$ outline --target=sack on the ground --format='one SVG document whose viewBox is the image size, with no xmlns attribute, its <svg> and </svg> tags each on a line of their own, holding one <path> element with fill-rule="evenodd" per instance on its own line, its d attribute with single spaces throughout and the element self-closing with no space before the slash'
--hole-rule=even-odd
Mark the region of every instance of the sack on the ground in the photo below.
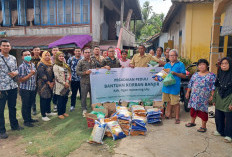
<svg viewBox="0 0 232 157">
<path fill-rule="evenodd" d="M 107 126 L 110 130 L 113 136 L 113 140 L 121 139 L 126 137 L 125 133 L 123 132 L 117 120 L 117 119 L 116 115 L 115 117 L 105 119 L 105 124 L 106 122 Z"/>
<path fill-rule="evenodd" d="M 105 132 L 106 128 L 106 124 L 104 122 L 103 124 L 99 122 L 96 120 L 95 119 L 95 124 L 90 137 L 89 139 L 89 143 L 94 143 L 103 144 L 103 140 L 102 142 Z"/>
<path fill-rule="evenodd" d="M 163 82 L 164 86 L 168 86 L 176 84 L 176 80 L 172 74 L 170 72 L 165 78 Z"/>
<path fill-rule="evenodd" d="M 65 88 L 65 87 L 61 90 L 60 95 L 63 96 L 68 96 L 70 92 L 70 89 L 69 88 Z"/>
</svg>

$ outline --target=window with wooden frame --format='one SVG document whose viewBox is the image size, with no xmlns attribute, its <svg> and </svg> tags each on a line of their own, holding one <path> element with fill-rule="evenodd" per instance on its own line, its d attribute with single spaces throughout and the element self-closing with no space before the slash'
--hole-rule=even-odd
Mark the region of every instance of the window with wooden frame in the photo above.
<svg viewBox="0 0 232 157">
<path fill-rule="evenodd" d="M 34 24 L 37 25 L 56 25 L 75 24 L 89 24 L 90 20 L 90 0 L 34 0 Z"/>
<path fill-rule="evenodd" d="M 10 1 L 8 0 L 1 0 L 2 10 L 3 22 L 3 26 L 11 26 L 12 25 L 11 18 L 11 14 Z"/>
<path fill-rule="evenodd" d="M 17 0 L 17 6 L 18 20 L 18 25 L 26 26 L 27 24 L 27 20 L 26 15 L 27 17 L 26 13 L 27 5 L 26 7 L 27 1 L 28 0 Z"/>
</svg>

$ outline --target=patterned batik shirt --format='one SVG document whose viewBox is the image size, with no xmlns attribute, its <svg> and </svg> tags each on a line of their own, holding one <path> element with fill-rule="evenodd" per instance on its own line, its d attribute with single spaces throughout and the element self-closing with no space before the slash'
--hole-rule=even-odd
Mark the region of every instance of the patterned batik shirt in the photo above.
<svg viewBox="0 0 232 157">
<path fill-rule="evenodd" d="M 78 59 L 74 56 L 72 57 L 70 57 L 67 62 L 67 63 L 71 69 L 72 79 L 72 81 L 80 81 L 80 76 L 77 75 L 76 70 L 78 62 L 82 59 L 82 57 Z"/>
<path fill-rule="evenodd" d="M 120 62 L 116 57 L 113 61 L 110 57 L 106 57 L 102 62 L 102 67 L 107 66 L 109 66 L 111 68 L 120 68 L 121 66 Z"/>
<path fill-rule="evenodd" d="M 22 78 L 28 75 L 31 71 L 32 70 L 36 71 L 35 65 L 32 62 L 31 65 L 25 62 L 23 62 L 19 67 L 19 77 Z M 31 76 L 27 81 L 23 82 L 20 83 L 20 89 L 22 89 L 34 91 L 36 88 L 36 74 L 35 74 Z"/>
<path fill-rule="evenodd" d="M 40 62 L 41 58 L 39 57 L 40 58 L 36 58 L 33 56 L 31 61 L 35 66 L 37 70 L 38 63 Z"/>
<path fill-rule="evenodd" d="M 99 64 L 95 61 L 90 59 L 89 61 L 84 59 L 83 59 L 79 61 L 77 66 L 77 70 L 76 71 L 77 75 L 81 76 L 81 78 L 80 83 L 83 84 L 90 84 L 90 75 L 87 75 L 83 73 L 86 72 L 88 70 L 93 69 L 100 68 Z"/>
<path fill-rule="evenodd" d="M 10 55 L 8 57 L 4 57 L 0 51 L 0 91 L 3 91 L 17 88 L 18 86 L 16 82 L 14 81 L 13 80 L 13 79 L 7 74 L 11 72 L 9 71 L 7 66 L 8 65 L 11 70 L 11 71 L 16 72 L 18 72 L 17 68 L 17 64 L 16 59 L 14 56 Z M 7 64 L 7 65 L 5 63 L 2 58 L 3 56 L 5 60 Z"/>
</svg>

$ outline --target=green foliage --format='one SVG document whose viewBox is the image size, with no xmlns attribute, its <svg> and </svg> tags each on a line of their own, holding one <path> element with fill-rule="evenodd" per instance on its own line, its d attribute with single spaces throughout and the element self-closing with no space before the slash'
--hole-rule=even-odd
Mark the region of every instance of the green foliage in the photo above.
<svg viewBox="0 0 232 157">
<path fill-rule="evenodd" d="M 182 62 L 185 66 L 186 68 L 190 65 L 194 63 L 188 58 L 178 57 L 178 60 Z M 188 72 L 189 71 L 191 75 L 195 73 L 197 71 L 197 67 L 196 66 L 188 68 Z"/>
<path fill-rule="evenodd" d="M 192 62 L 189 58 L 179 57 L 178 56 L 178 60 L 182 62 L 183 64 L 184 62 L 185 67 L 186 67 L 192 64 Z"/>
<path fill-rule="evenodd" d="M 143 42 L 150 37 L 158 33 L 160 33 L 162 26 L 162 25 L 164 18 L 164 14 L 156 14 L 152 9 L 152 5 L 151 7 L 149 1 L 145 1 L 142 8 L 142 14 L 143 20 L 141 21 L 137 21 L 136 24 L 136 30 L 135 35 L 136 33 L 136 38 L 139 42 Z M 134 25 L 135 24 L 130 25 L 132 26 L 131 29 L 133 29 Z"/>
</svg>

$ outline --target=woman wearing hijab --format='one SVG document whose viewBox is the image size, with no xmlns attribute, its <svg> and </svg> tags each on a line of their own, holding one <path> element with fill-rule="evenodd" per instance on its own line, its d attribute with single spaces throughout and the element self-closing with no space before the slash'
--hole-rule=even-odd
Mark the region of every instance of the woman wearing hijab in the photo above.
<svg viewBox="0 0 232 157">
<path fill-rule="evenodd" d="M 232 62 L 231 58 L 227 57 L 224 57 L 220 62 L 220 67 L 218 71 L 218 74 L 217 79 L 215 83 L 216 89 L 214 96 L 213 102 L 215 106 L 215 113 L 216 131 L 213 132 L 215 136 L 225 136 L 224 141 L 230 143 L 232 142 Z"/>
<path fill-rule="evenodd" d="M 56 55 L 55 61 L 55 65 L 53 66 L 53 70 L 55 77 L 55 83 L 54 92 L 57 96 L 58 94 L 58 102 L 57 106 L 58 112 L 58 118 L 63 119 L 69 116 L 66 112 L 66 105 L 68 100 L 68 96 L 70 93 L 70 87 L 71 75 L 71 71 L 69 67 L 64 61 L 64 53 L 62 52 L 57 52 Z"/>
<path fill-rule="evenodd" d="M 38 71 L 38 81 L 37 79 L 38 87 L 38 91 L 40 98 L 40 108 L 43 122 L 44 121 L 49 121 L 50 119 L 46 116 L 52 116 L 57 115 L 56 113 L 52 113 L 51 110 L 51 102 L 53 90 L 54 82 L 54 77 L 53 68 L 51 60 L 51 56 L 49 52 L 48 51 L 44 51 L 42 54 L 42 56 L 41 60 L 38 64 L 37 73 Z"/>
</svg>

